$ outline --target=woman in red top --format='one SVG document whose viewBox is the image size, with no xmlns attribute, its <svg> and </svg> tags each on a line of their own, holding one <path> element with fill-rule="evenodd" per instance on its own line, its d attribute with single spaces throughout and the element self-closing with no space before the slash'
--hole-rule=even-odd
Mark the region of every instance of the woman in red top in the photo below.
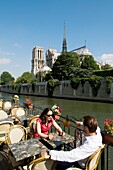
<svg viewBox="0 0 113 170">
<path fill-rule="evenodd" d="M 63 132 L 61 128 L 56 122 L 53 118 L 53 114 L 51 109 L 49 108 L 45 108 L 44 110 L 39 117 L 36 122 L 36 131 L 34 133 L 34 137 L 37 138 L 43 138 L 52 139 L 53 137 L 53 135 L 51 134 L 49 134 L 50 127 L 53 125 L 62 136 L 63 134 Z"/>
</svg>

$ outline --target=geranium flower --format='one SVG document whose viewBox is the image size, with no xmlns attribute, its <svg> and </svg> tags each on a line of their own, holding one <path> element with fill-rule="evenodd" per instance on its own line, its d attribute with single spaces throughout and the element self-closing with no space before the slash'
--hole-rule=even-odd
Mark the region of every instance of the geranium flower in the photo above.
<svg viewBox="0 0 113 170">
<path fill-rule="evenodd" d="M 52 112 L 56 115 L 61 114 L 62 110 L 59 106 L 55 104 L 55 106 L 54 104 L 51 108 Z"/>
<path fill-rule="evenodd" d="M 105 119 L 104 124 L 104 128 L 105 132 L 109 134 L 113 134 L 113 119 Z"/>
</svg>

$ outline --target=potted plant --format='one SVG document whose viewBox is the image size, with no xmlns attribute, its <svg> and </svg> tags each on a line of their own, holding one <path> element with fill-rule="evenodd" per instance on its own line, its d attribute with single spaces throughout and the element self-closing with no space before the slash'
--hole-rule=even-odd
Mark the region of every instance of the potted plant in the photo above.
<svg viewBox="0 0 113 170">
<path fill-rule="evenodd" d="M 113 119 L 105 119 L 104 124 L 104 131 L 102 133 L 103 139 L 103 143 L 108 144 L 112 146 L 113 146 Z"/>
<path fill-rule="evenodd" d="M 62 110 L 59 106 L 55 104 L 55 105 L 52 106 L 51 109 L 53 113 L 55 116 L 55 120 L 59 120 L 61 115 Z"/>
</svg>

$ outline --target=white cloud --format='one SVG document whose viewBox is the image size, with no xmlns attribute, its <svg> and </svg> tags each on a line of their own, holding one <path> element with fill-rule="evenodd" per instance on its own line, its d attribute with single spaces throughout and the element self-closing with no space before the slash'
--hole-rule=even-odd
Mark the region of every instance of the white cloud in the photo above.
<svg viewBox="0 0 113 170">
<path fill-rule="evenodd" d="M 109 65 L 113 66 L 113 54 L 103 54 L 103 55 L 98 58 L 100 58 L 100 62 L 104 65 L 105 64 L 111 64 Z"/>
<path fill-rule="evenodd" d="M 16 43 L 13 45 L 16 47 L 22 47 L 20 44 Z"/>
<path fill-rule="evenodd" d="M 0 58 L 0 65 L 10 64 L 11 63 L 11 59 L 7 58 Z"/>
</svg>

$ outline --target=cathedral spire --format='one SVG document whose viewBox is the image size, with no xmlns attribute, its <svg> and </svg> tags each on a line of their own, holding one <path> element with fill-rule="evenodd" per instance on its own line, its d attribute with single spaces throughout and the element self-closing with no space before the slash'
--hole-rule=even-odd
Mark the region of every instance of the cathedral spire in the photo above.
<svg viewBox="0 0 113 170">
<path fill-rule="evenodd" d="M 64 34 L 62 47 L 62 52 L 67 52 L 67 48 L 66 35 L 66 26 L 64 21 Z"/>
</svg>

